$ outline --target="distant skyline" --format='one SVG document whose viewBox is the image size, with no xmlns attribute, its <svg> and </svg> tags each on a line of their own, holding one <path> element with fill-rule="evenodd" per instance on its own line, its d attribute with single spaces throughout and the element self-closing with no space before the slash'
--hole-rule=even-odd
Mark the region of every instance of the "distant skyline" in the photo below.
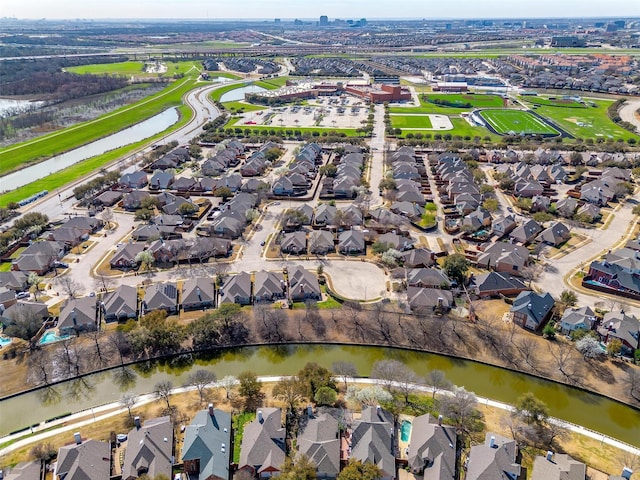
<svg viewBox="0 0 640 480">
<path fill-rule="evenodd" d="M 365 0 L 326 0 L 322 2 L 303 0 L 112 0 L 105 1 L 93 0 L 0 0 L 0 17 L 10 17 L 30 19 L 146 19 L 270 19 L 317 18 L 321 15 L 327 15 L 330 19 L 369 18 L 423 18 L 427 19 L 450 18 L 521 18 L 628 17 L 640 15 L 638 0 L 609 0 L 600 2 L 580 0 L 455 0 L 444 2 L 430 2 L 423 0 L 406 0 L 396 3 Z"/>
</svg>

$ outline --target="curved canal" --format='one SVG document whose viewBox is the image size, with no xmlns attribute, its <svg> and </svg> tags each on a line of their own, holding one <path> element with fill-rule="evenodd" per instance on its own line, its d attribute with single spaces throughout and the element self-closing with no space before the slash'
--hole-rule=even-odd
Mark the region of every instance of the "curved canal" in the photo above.
<svg viewBox="0 0 640 480">
<path fill-rule="evenodd" d="M 247 347 L 223 351 L 189 360 L 180 357 L 165 361 L 134 366 L 136 374 L 134 381 L 123 387 L 119 387 L 112 372 L 97 374 L 87 377 L 87 382 L 75 382 L 57 386 L 54 395 L 43 402 L 43 392 L 28 393 L 0 402 L 0 436 L 52 417 L 106 403 L 117 402 L 123 392 L 148 393 L 159 380 L 171 380 L 176 387 L 182 385 L 192 370 L 203 368 L 215 372 L 218 378 L 250 369 L 259 375 L 293 375 L 308 362 L 316 362 L 330 369 L 334 361 L 354 362 L 360 376 L 369 376 L 372 364 L 377 360 L 394 358 L 403 362 L 421 376 L 433 369 L 443 370 L 451 381 L 481 396 L 512 404 L 524 392 L 530 391 L 546 403 L 552 416 L 577 424 L 636 446 L 640 446 L 640 411 L 615 401 L 567 386 L 487 365 L 433 354 L 381 347 L 330 345 L 289 345 L 280 347 L 275 346 Z"/>
</svg>

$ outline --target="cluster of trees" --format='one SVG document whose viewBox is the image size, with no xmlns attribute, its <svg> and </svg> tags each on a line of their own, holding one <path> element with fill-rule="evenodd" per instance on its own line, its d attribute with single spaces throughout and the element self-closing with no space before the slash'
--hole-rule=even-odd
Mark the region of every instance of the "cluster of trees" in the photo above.
<svg viewBox="0 0 640 480">
<path fill-rule="evenodd" d="M 36 234 L 41 232 L 44 227 L 49 224 L 49 218 L 45 215 L 38 212 L 31 212 L 24 215 L 15 221 L 12 227 L 8 229 L 4 232 L 0 233 L 0 253 L 4 253 L 12 243 L 27 234 L 32 233 Z"/>
<path fill-rule="evenodd" d="M 73 189 L 74 197 L 78 200 L 82 200 L 89 196 L 90 196 L 104 188 L 117 182 L 120 177 L 120 170 L 114 170 L 103 173 L 104 174 L 78 186 Z"/>
</svg>

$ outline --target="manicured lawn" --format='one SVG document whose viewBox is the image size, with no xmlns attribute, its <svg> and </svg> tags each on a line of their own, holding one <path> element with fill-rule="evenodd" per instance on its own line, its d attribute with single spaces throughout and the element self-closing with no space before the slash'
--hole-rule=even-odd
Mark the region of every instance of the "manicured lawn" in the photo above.
<svg viewBox="0 0 640 480">
<path fill-rule="evenodd" d="M 234 443 L 233 462 L 237 464 L 239 461 L 240 453 L 240 449 L 242 441 L 244 430 L 245 425 L 256 419 L 256 414 L 251 412 L 247 412 L 234 415 L 232 420 L 233 424 L 234 438 Z"/>
<path fill-rule="evenodd" d="M 241 109 L 245 112 L 264 110 L 268 108 L 265 106 L 256 105 L 244 102 L 238 101 L 232 101 L 230 102 L 224 102 L 223 104 L 225 108 L 229 111 L 237 111 Z"/>
<path fill-rule="evenodd" d="M 6 272 L 11 271 L 12 262 L 3 262 L 1 263 L 0 264 L 0 272 Z"/>
<path fill-rule="evenodd" d="M 255 82 L 255 84 L 264 88 L 268 90 L 274 90 L 286 85 L 286 83 L 291 77 L 275 77 Z"/>
<path fill-rule="evenodd" d="M 447 114 L 457 114 L 475 108 L 500 108 L 504 106 L 504 99 L 496 95 L 472 94 L 454 94 L 422 93 L 418 95 L 420 99 L 420 107 L 413 107 L 409 106 L 403 107 L 390 107 L 390 113 L 409 114 L 413 113 L 417 114 L 424 113 Z M 459 107 L 443 105 L 436 105 L 433 100 L 442 100 L 453 103 L 459 103 Z M 471 106 L 462 106 L 465 104 L 471 104 Z"/>
<path fill-rule="evenodd" d="M 135 104 L 123 107 L 92 121 L 86 122 L 22 143 L 16 144 L 0 150 L 0 175 L 5 174 L 23 165 L 33 163 L 73 149 L 114 133 L 134 124 L 138 123 L 171 107 L 182 105 L 182 96 L 195 87 L 194 77 L 186 77 L 171 84 L 160 92 Z"/>
<path fill-rule="evenodd" d="M 419 129 L 423 128 L 427 129 L 432 128 L 431 119 L 426 115 L 391 115 L 391 120 L 393 128 L 407 128 L 411 129 L 412 128 Z"/>
<path fill-rule="evenodd" d="M 0 196 L 0 206 L 5 206 L 10 203 L 19 201 L 45 189 L 51 192 L 81 177 L 86 176 L 105 165 L 126 156 L 166 135 L 167 131 L 163 131 L 154 136 L 132 144 L 123 146 L 119 148 L 91 158 L 28 184 L 20 188 L 7 193 Z M 192 112 L 190 108 L 185 105 L 178 107 L 181 117 L 179 121 L 167 130 L 177 129 L 188 123 L 192 117 Z"/>
<path fill-rule="evenodd" d="M 521 101 L 535 105 L 545 106 L 549 106 L 567 108 L 587 108 L 586 105 L 573 99 L 566 98 L 566 99 L 557 96 L 549 97 L 529 96 L 520 97 Z"/>
<path fill-rule="evenodd" d="M 144 63 L 136 61 L 112 63 L 86 65 L 66 68 L 66 70 L 71 73 L 82 74 L 92 74 L 99 75 L 103 74 L 128 76 L 135 75 L 139 75 L 143 74 Z"/>
<path fill-rule="evenodd" d="M 556 130 L 528 112 L 517 110 L 497 110 L 485 110 L 479 113 L 483 119 L 489 123 L 499 134 L 507 134 L 511 132 L 533 135 L 538 134 L 559 134 Z"/>
<path fill-rule="evenodd" d="M 549 106 L 541 106 L 536 109 L 537 113 L 553 121 L 576 137 L 597 139 L 598 138 L 612 138 L 616 139 L 621 138 L 625 139 L 632 138 L 640 139 L 640 136 L 634 134 L 618 126 L 610 120 L 607 114 L 607 109 L 614 101 L 606 100 L 588 100 L 589 103 L 593 105 L 583 109 L 566 108 Z"/>
</svg>

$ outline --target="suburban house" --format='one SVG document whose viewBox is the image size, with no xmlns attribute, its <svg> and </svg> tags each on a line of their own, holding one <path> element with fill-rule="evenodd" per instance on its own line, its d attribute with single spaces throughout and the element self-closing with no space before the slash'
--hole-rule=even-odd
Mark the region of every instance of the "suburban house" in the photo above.
<svg viewBox="0 0 640 480">
<path fill-rule="evenodd" d="M 351 450 L 351 458 L 367 463 L 376 464 L 382 471 L 381 480 L 396 480 L 396 470 L 394 453 L 394 443 L 395 421 L 393 415 L 379 406 L 375 407 L 370 406 L 363 409 L 359 420 L 355 422 L 350 436 Z"/>
<path fill-rule="evenodd" d="M 534 460 L 533 469 L 531 480 L 585 480 L 586 476 L 586 464 L 572 459 L 569 455 L 563 454 L 555 454 L 549 451 L 546 456 L 536 456 Z"/>
<path fill-rule="evenodd" d="M 624 355 L 633 356 L 634 352 L 640 347 L 640 322 L 635 316 L 627 315 L 622 312 L 608 312 L 604 317 L 600 325 L 596 331 L 604 343 L 607 344 L 613 339 L 617 339 L 621 341 L 622 345 L 622 349 L 621 353 Z"/>
<path fill-rule="evenodd" d="M 477 266 L 499 272 L 509 273 L 519 275 L 528 263 L 529 257 L 529 250 L 525 247 L 504 242 L 497 242 L 482 246 L 482 251 L 478 256 L 476 262 Z"/>
<path fill-rule="evenodd" d="M 520 476 L 521 470 L 521 466 L 516 461 L 518 450 L 515 440 L 509 439 L 488 431 L 483 444 L 472 446 L 469 454 L 467 468 L 466 480 L 515 480 Z"/>
<path fill-rule="evenodd" d="M 112 269 L 125 269 L 125 270 L 137 268 L 139 263 L 136 259 L 137 255 L 145 249 L 145 245 L 141 243 L 125 243 L 117 247 L 116 251 L 110 261 L 110 265 Z"/>
<path fill-rule="evenodd" d="M 59 316 L 57 327 L 58 335 L 60 336 L 77 334 L 82 331 L 89 331 L 97 329 L 96 314 L 97 310 L 95 297 L 84 297 L 80 298 L 70 299 L 62 309 Z"/>
<path fill-rule="evenodd" d="M 298 434 L 297 441 L 298 451 L 299 455 L 306 455 L 316 466 L 317 478 L 322 479 L 335 479 L 340 471 L 340 442 L 338 421 L 333 417 L 325 412 L 317 416 L 308 416 L 306 421 L 301 428 Z"/>
<path fill-rule="evenodd" d="M 49 232 L 48 239 L 54 241 L 64 244 L 68 249 L 74 247 L 78 245 L 89 238 L 89 234 L 83 232 L 79 229 L 71 227 L 63 227 L 65 226 L 52 230 L 54 231 Z"/>
<path fill-rule="evenodd" d="M 587 203 L 578 209 L 577 214 L 587 219 L 592 222 L 601 216 L 601 209 L 597 206 L 593 204 Z"/>
<path fill-rule="evenodd" d="M 272 185 L 272 191 L 273 195 L 278 196 L 289 196 L 293 195 L 295 191 L 294 186 L 292 180 L 286 176 L 282 176 L 276 179 Z"/>
<path fill-rule="evenodd" d="M 537 240 L 551 246 L 557 246 L 567 241 L 570 237 L 570 232 L 568 228 L 564 224 L 560 222 L 556 222 L 546 229 L 544 230 L 538 235 Z"/>
<path fill-rule="evenodd" d="M 303 231 L 297 231 L 289 233 L 285 233 L 281 241 L 280 247 L 282 252 L 296 255 L 302 253 L 306 252 L 306 233 Z"/>
<path fill-rule="evenodd" d="M 3 319 L 2 323 L 6 326 L 18 320 L 29 318 L 36 318 L 44 321 L 50 316 L 46 303 L 39 302 L 21 301 L 20 300 L 15 303 L 4 310 L 3 314 L 0 314 Z"/>
<path fill-rule="evenodd" d="M 338 248 L 339 252 L 346 255 L 359 254 L 363 254 L 365 251 L 365 238 L 364 233 L 360 230 L 345 230 L 338 235 Z"/>
<path fill-rule="evenodd" d="M 513 230 L 509 235 L 509 236 L 514 242 L 518 242 L 525 245 L 533 241 L 534 239 L 543 229 L 535 220 L 529 219 L 522 225 Z"/>
<path fill-rule="evenodd" d="M 573 197 L 568 197 L 562 200 L 561 200 L 556 203 L 556 210 L 558 214 L 566 218 L 572 217 L 578 205 L 577 201 Z"/>
<path fill-rule="evenodd" d="M 139 189 L 147 185 L 148 180 L 146 172 L 140 171 L 135 171 L 137 172 L 128 173 L 121 176 L 119 180 L 119 185 L 126 188 Z"/>
<path fill-rule="evenodd" d="M 166 190 L 171 186 L 175 179 L 173 172 L 167 171 L 157 170 L 153 175 L 149 182 L 149 190 Z"/>
<path fill-rule="evenodd" d="M 597 320 L 593 311 L 590 307 L 587 306 L 581 307 L 566 308 L 560 321 L 561 330 L 563 334 L 569 334 L 573 331 L 578 330 L 591 330 L 595 324 Z"/>
<path fill-rule="evenodd" d="M 411 311 L 419 313 L 435 310 L 446 311 L 450 310 L 454 303 L 451 291 L 437 288 L 429 288 L 409 286 L 407 288 L 407 301 L 411 310 Z"/>
<path fill-rule="evenodd" d="M 21 462 L 17 464 L 9 470 L 5 472 L 4 480 L 39 480 L 41 477 L 41 469 L 42 467 L 40 459 L 36 461 L 26 462 Z"/>
<path fill-rule="evenodd" d="M 414 269 L 408 269 L 406 281 L 408 286 L 427 288 L 438 288 L 447 287 L 452 283 L 444 271 L 433 268 L 416 268 Z"/>
<path fill-rule="evenodd" d="M 119 202 L 123 197 L 123 192 L 119 191 L 107 190 L 96 197 L 93 201 L 93 205 L 100 205 L 104 207 L 111 207 Z"/>
<path fill-rule="evenodd" d="M 539 294 L 535 292 L 528 291 L 519 293 L 509 311 L 513 313 L 513 321 L 514 323 L 530 330 L 536 331 L 550 318 L 553 308 L 555 302 L 552 296 L 547 292 L 543 294 Z"/>
<path fill-rule="evenodd" d="M 289 296 L 292 301 L 321 300 L 322 295 L 317 277 L 312 273 L 308 271 L 301 266 L 294 266 L 289 268 L 288 272 L 289 292 Z"/>
<path fill-rule="evenodd" d="M 146 473 L 151 479 L 161 474 L 167 478 L 171 478 L 173 459 L 174 430 L 170 417 L 166 416 L 145 421 L 142 426 L 139 417 L 134 418 L 134 428 L 129 432 L 126 450 L 122 467 L 122 480 L 134 480 Z"/>
<path fill-rule="evenodd" d="M 125 322 L 129 319 L 136 319 L 138 315 L 138 297 L 136 288 L 126 285 L 120 285 L 116 290 L 105 295 L 102 305 L 104 318 L 106 322 L 116 321 L 121 322 Z"/>
<path fill-rule="evenodd" d="M 213 282 L 211 278 L 201 277 L 196 278 L 190 278 L 185 281 L 182 286 L 182 306 L 184 310 L 193 310 L 210 308 L 214 306 L 214 299 L 215 295 Z"/>
<path fill-rule="evenodd" d="M 140 209 L 143 201 L 152 197 L 147 191 L 133 190 L 125 195 L 123 199 L 123 207 L 128 211 L 134 211 Z"/>
<path fill-rule="evenodd" d="M 24 272 L 34 272 L 40 275 L 44 275 L 55 266 L 56 262 L 62 259 L 66 250 L 64 243 L 53 241 L 39 241 L 31 244 L 21 253 L 17 259 L 12 262 L 11 269 Z"/>
<path fill-rule="evenodd" d="M 472 281 L 474 286 L 473 292 L 480 297 L 489 297 L 502 295 L 509 296 L 516 295 L 524 291 L 528 290 L 528 287 L 518 278 L 507 273 L 502 273 L 493 271 L 488 273 L 475 276 Z"/>
<path fill-rule="evenodd" d="M 208 409 L 199 411 L 193 419 L 190 425 L 186 426 L 184 434 L 184 441 L 182 447 L 182 458 L 184 465 L 184 470 L 190 478 L 202 480 L 230 480 L 230 463 L 232 451 L 231 444 L 232 425 L 230 413 L 217 409 L 210 403 Z"/>
<path fill-rule="evenodd" d="M 28 290 L 29 286 L 27 282 L 28 275 L 26 273 L 18 271 L 7 271 L 5 272 L 0 272 L 0 286 L 18 292 L 24 291 Z"/>
<path fill-rule="evenodd" d="M 178 307 L 177 303 L 178 299 L 178 291 L 176 285 L 173 283 L 158 283 L 150 285 L 146 288 L 142 303 L 142 308 L 143 314 L 156 310 L 165 310 L 168 314 L 172 314 L 178 312 Z"/>
<path fill-rule="evenodd" d="M 262 270 L 255 273 L 254 290 L 254 300 L 256 303 L 263 302 L 272 302 L 278 299 L 284 298 L 286 294 L 286 283 L 283 274 L 280 272 L 271 272 Z"/>
<path fill-rule="evenodd" d="M 111 450 L 109 442 L 103 442 L 91 439 L 83 442 L 80 433 L 74 433 L 75 443 L 61 447 L 58 451 L 57 461 L 55 465 L 54 476 L 55 480 L 83 480 L 87 479 L 106 480 L 110 478 L 111 462 Z"/>
<path fill-rule="evenodd" d="M 423 480 L 456 480 L 456 457 L 457 435 L 454 427 L 442 425 L 442 416 L 437 419 L 427 414 L 416 417 L 412 422 L 411 435 L 409 442 L 408 465 L 414 475 L 422 475 Z"/>
<path fill-rule="evenodd" d="M 597 282 L 602 287 L 611 289 L 616 292 L 627 294 L 633 298 L 640 298 L 640 279 L 637 270 L 630 270 L 624 266 L 617 263 L 611 263 L 606 260 L 604 261 L 595 261 L 590 264 L 588 276 L 583 280 L 583 284 L 588 287 L 590 283 L 585 283 L 585 281 Z M 633 259 L 629 259 L 629 265 Z"/>
<path fill-rule="evenodd" d="M 377 240 L 379 242 L 387 245 L 391 248 L 401 252 L 404 251 L 409 250 L 413 248 L 413 240 L 409 237 L 402 236 L 392 232 L 388 232 L 379 236 Z"/>
<path fill-rule="evenodd" d="M 251 274 L 244 272 L 242 272 L 226 280 L 221 289 L 219 304 L 226 303 L 236 303 L 242 305 L 250 305 L 252 297 L 251 284 Z"/>
<path fill-rule="evenodd" d="M 337 213 L 337 207 L 327 204 L 321 204 L 316 207 L 313 219 L 313 225 L 317 227 L 318 226 L 329 226 L 334 224 Z"/>
<path fill-rule="evenodd" d="M 285 460 L 286 454 L 286 432 L 281 423 L 282 414 L 279 408 L 263 408 L 257 411 L 257 418 L 245 426 L 240 453 L 240 457 L 238 465 L 239 469 L 246 470 L 260 478 L 266 478 L 277 476 Z"/>
<path fill-rule="evenodd" d="M 433 266 L 435 263 L 435 254 L 431 251 L 425 248 L 416 248 L 403 253 L 400 258 L 401 258 L 405 267 L 412 268 L 427 268 Z"/>
<path fill-rule="evenodd" d="M 509 233 L 516 228 L 517 224 L 513 215 L 505 215 L 507 216 L 500 217 L 494 220 L 492 226 L 492 233 L 501 237 Z"/>
<path fill-rule="evenodd" d="M 330 231 L 324 230 L 315 230 L 310 233 L 309 240 L 309 253 L 315 254 L 322 255 L 335 252 L 335 247 L 333 235 Z"/>
</svg>

